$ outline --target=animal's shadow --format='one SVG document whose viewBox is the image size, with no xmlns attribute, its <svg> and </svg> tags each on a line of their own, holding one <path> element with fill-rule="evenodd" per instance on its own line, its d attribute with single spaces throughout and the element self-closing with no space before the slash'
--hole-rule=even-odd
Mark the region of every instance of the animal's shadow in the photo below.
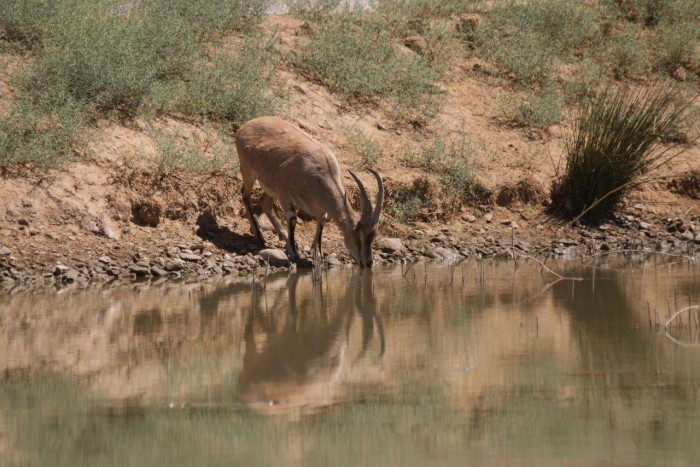
<svg viewBox="0 0 700 467">
<path fill-rule="evenodd" d="M 219 225 L 216 216 L 209 210 L 204 210 L 198 217 L 196 221 L 197 229 L 196 233 L 199 237 L 212 243 L 222 250 L 239 255 L 244 255 L 250 252 L 256 254 L 260 251 L 260 247 L 254 236 L 248 233 L 242 234 L 233 231 L 227 227 Z M 296 263 L 298 268 L 312 268 L 314 263 L 308 258 L 300 258 Z"/>
</svg>

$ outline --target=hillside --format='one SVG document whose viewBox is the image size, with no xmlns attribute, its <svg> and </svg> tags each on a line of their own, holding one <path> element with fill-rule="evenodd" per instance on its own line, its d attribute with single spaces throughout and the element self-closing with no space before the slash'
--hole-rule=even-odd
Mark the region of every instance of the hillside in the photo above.
<svg viewBox="0 0 700 467">
<path fill-rule="evenodd" d="M 63 39 L 45 38 L 41 45 L 10 35 L 10 10 L 3 11 L 5 32 L 0 49 L 0 135 L 0 285 L 9 290 L 21 284 L 85 284 L 150 276 L 197 277 L 248 273 L 262 264 L 247 253 L 257 253 L 240 200 L 240 181 L 233 138 L 237 126 L 251 116 L 272 113 L 289 120 L 332 149 L 344 169 L 353 169 L 374 189 L 367 167 L 377 168 L 385 180 L 388 197 L 380 231 L 383 237 L 401 237 L 407 250 L 386 245 L 376 258 L 388 262 L 456 256 L 499 255 L 548 253 L 576 253 L 645 248 L 691 251 L 700 243 L 700 145 L 697 141 L 700 77 L 698 36 L 687 37 L 691 54 L 669 67 L 656 48 L 669 46 L 665 30 L 681 23 L 646 23 L 644 2 L 625 2 L 592 10 L 590 30 L 555 39 L 563 47 L 550 62 L 536 53 L 520 57 L 528 63 L 540 58 L 540 65 L 528 71 L 497 47 L 520 51 L 508 28 L 525 18 L 502 16 L 490 2 L 446 1 L 441 9 L 430 2 L 412 2 L 416 10 L 338 13 L 293 9 L 294 14 L 249 16 L 245 11 L 239 25 L 208 35 L 196 30 L 197 48 L 181 67 L 169 55 L 138 95 L 133 72 L 124 75 L 130 91 L 106 97 L 107 82 L 80 96 L 74 95 L 76 64 L 45 63 L 47 54 L 69 57 Z M 637 88 L 674 85 L 692 103 L 690 123 L 682 129 L 681 154 L 653 175 L 661 178 L 629 192 L 615 214 L 600 225 L 573 223 L 549 210 L 551 184 L 565 169 L 565 147 L 576 114 L 578 93 L 592 92 L 603 78 L 618 86 Z M 608 33 L 606 27 L 645 38 L 649 57 L 627 56 L 603 67 L 596 37 Z M 347 41 L 345 34 L 374 43 L 384 56 L 355 56 L 361 62 L 394 63 L 391 67 L 360 71 L 366 79 L 359 81 L 356 62 L 339 63 L 336 54 L 359 54 L 366 43 Z M 349 261 L 337 228 L 328 228 L 323 245 L 332 265 Z M 309 247 L 315 224 L 306 221 L 297 229 L 301 249 Z M 106 21 L 128 21 L 139 12 L 107 10 Z M 573 2 L 548 0 L 552 8 L 570 8 Z M 268 228 L 268 243 L 283 248 Z M 146 54 L 138 69 L 150 69 Z M 691 25 L 699 26 L 699 18 L 690 14 Z M 345 185 L 354 192 L 348 176 Z"/>
</svg>

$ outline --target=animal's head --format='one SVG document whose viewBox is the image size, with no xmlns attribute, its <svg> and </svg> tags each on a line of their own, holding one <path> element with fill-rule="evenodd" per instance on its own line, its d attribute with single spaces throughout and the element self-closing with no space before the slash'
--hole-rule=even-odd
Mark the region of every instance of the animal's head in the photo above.
<svg viewBox="0 0 700 467">
<path fill-rule="evenodd" d="M 374 169 L 369 169 L 376 179 L 378 184 L 378 190 L 373 208 L 366 189 L 358 177 L 350 170 L 350 174 L 358 185 L 360 193 L 360 214 L 358 219 L 354 223 L 352 231 L 345 235 L 345 244 L 352 258 L 362 267 L 372 267 L 373 263 L 372 245 L 377 233 L 377 227 L 383 203 L 384 193 L 384 188 L 382 180 L 379 174 Z"/>
</svg>

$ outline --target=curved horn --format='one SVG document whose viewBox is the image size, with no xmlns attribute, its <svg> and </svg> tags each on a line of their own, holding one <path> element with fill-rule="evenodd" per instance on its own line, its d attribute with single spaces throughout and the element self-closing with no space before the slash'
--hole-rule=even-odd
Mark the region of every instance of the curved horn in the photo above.
<svg viewBox="0 0 700 467">
<path fill-rule="evenodd" d="M 366 189 L 358 177 L 351 171 L 349 171 L 350 175 L 354 178 L 360 190 L 360 203 L 361 213 L 360 224 L 369 226 L 371 225 L 372 215 L 372 208 L 368 193 Z"/>
<path fill-rule="evenodd" d="M 384 186 L 380 174 L 373 169 L 368 169 L 375 177 L 377 181 L 378 185 L 378 190 L 375 201 L 374 209 L 371 220 L 371 225 L 375 225 L 378 223 L 381 212 L 383 206 L 384 192 Z"/>
</svg>

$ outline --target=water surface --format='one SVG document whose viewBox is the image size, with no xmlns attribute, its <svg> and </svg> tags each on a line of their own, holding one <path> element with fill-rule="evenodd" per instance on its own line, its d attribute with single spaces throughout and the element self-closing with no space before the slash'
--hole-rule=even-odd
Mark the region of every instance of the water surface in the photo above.
<svg viewBox="0 0 700 467">
<path fill-rule="evenodd" d="M 697 314 L 683 313 L 665 334 L 662 326 L 675 310 L 698 303 L 700 281 L 695 265 L 677 258 L 617 258 L 596 263 L 550 262 L 546 265 L 564 276 L 581 277 L 582 281 L 558 280 L 535 263 L 477 262 L 414 265 L 411 269 L 375 268 L 371 273 L 350 269 L 329 270 L 321 286 L 314 286 L 309 275 L 278 276 L 251 284 L 233 283 L 138 285 L 108 289 L 0 295 L 0 462 L 4 465 L 696 465 L 700 462 L 700 355 Z"/>
</svg>

